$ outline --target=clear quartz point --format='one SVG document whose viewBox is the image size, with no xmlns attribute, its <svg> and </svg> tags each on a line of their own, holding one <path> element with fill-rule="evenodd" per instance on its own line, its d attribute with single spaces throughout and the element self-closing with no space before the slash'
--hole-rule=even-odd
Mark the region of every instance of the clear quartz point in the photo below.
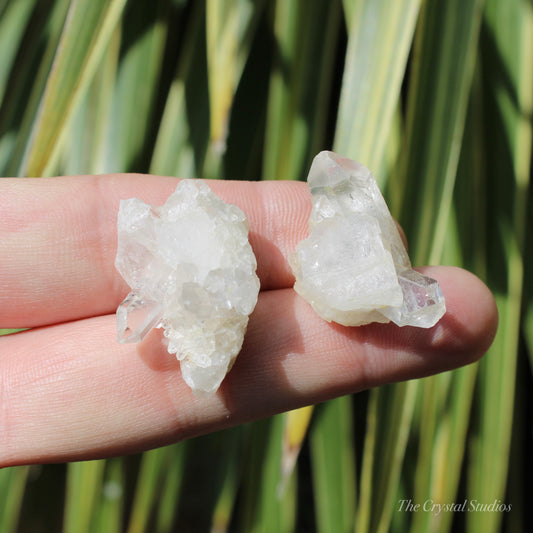
<svg viewBox="0 0 533 533">
<path fill-rule="evenodd" d="M 148 333 L 152 329 L 160 324 L 162 319 L 162 306 L 159 302 L 142 297 L 137 291 L 132 291 L 120 305 L 117 310 L 117 332 L 118 342 L 123 343 L 136 343 L 141 341 Z"/>
<path fill-rule="evenodd" d="M 413 270 L 406 270 L 399 274 L 398 278 L 403 294 L 403 304 L 399 307 L 391 307 L 381 310 L 382 314 L 398 325 L 403 326 L 407 325 L 428 328 L 433 327 L 445 312 L 445 303 L 443 294 L 437 281 L 421 274 Z"/>
<path fill-rule="evenodd" d="M 296 279 L 294 289 L 307 300 L 322 318 L 348 326 L 355 326 L 373 322 L 393 322 L 400 326 L 408 325 L 429 328 L 436 324 L 445 312 L 445 301 L 437 281 L 414 271 L 394 220 L 369 169 L 361 164 L 325 150 L 314 158 L 307 180 L 312 196 L 312 210 L 309 223 L 309 237 L 299 243 L 289 260 Z"/>
</svg>

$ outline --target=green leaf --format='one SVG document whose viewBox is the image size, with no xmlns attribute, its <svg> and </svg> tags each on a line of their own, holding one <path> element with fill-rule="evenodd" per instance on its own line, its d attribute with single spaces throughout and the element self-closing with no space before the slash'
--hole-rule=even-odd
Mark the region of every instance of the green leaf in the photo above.
<svg viewBox="0 0 533 533">
<path fill-rule="evenodd" d="M 4 335 L 8 335 L 19 332 L 20 331 L 24 331 L 24 329 L 0 329 L 0 336 Z"/>
<path fill-rule="evenodd" d="M 488 279 L 495 291 L 500 315 L 499 329 L 493 345 L 480 365 L 479 398 L 479 420 L 476 428 L 469 479 L 468 494 L 481 502 L 491 502 L 495 499 L 505 500 L 514 405 L 517 360 L 519 353 L 519 329 L 523 296 L 525 237 L 528 220 L 527 208 L 532 138 L 531 115 L 533 107 L 533 66 L 530 60 L 530 52 L 533 46 L 533 13 L 530 4 L 519 1 L 500 2 L 487 0 L 483 30 L 483 86 L 485 90 L 485 119 L 490 128 L 485 127 L 485 137 L 489 190 L 487 201 L 490 214 L 487 231 L 491 238 L 487 240 Z M 470 531 L 496 532 L 500 530 L 503 513 L 471 513 L 467 518 L 467 525 Z"/>
<path fill-rule="evenodd" d="M 333 533 L 350 531 L 353 527 L 355 499 L 355 467 L 352 419 L 351 396 L 344 396 L 321 405 L 317 407 L 310 433 L 310 440 L 313 478 L 313 490 L 315 497 L 315 502 L 317 529 L 320 533 Z"/>
<path fill-rule="evenodd" d="M 0 10 L 0 50 L 2 50 L 2 60 L 0 63 L 0 103 L 2 100 L 10 77 L 10 73 L 15 67 L 16 57 L 22 43 L 30 16 L 37 0 L 18 0 L 16 1 L 6 1 Z"/>
<path fill-rule="evenodd" d="M 135 493 L 132 505 L 132 510 L 129 518 L 128 533 L 140 533 L 148 530 L 151 515 L 159 497 L 159 489 L 161 486 L 161 480 L 167 466 L 167 459 L 169 454 L 169 450 L 165 448 L 160 448 L 148 451 L 142 454 L 138 477 L 135 487 Z"/>
<path fill-rule="evenodd" d="M 336 129 L 334 147 L 340 154 L 360 161 L 376 173 L 376 179 L 381 180 L 381 176 L 377 172 L 382 168 L 385 152 L 400 94 L 421 0 L 360 0 L 350 8 L 351 17 L 348 21 L 348 41 Z"/>
<path fill-rule="evenodd" d="M 195 2 L 183 37 L 183 45 L 178 65 L 167 96 L 150 166 L 150 172 L 163 175 L 176 176 L 183 178 L 198 178 L 203 176 L 204 163 L 209 142 L 209 106 L 207 82 L 207 71 L 205 41 L 205 26 L 204 22 L 205 8 L 204 2 Z"/>
<path fill-rule="evenodd" d="M 218 151 L 224 152 L 226 143 L 230 113 L 236 90 L 246 61 L 248 57 L 255 28 L 263 7 L 264 1 L 238 0 L 207 0 L 206 17 L 207 56 L 210 112 L 210 121 L 211 141 Z"/>
<path fill-rule="evenodd" d="M 243 437 L 246 431 L 242 426 L 199 438 L 193 444 L 188 446 L 184 462 L 185 468 L 182 483 L 183 490 L 181 494 L 176 522 L 177 528 L 186 530 L 189 524 L 194 524 L 194 529 L 200 531 L 208 531 L 220 527 L 222 532 L 228 525 L 232 515 L 236 492 L 240 479 Z"/>
<path fill-rule="evenodd" d="M 395 498 L 398 491 L 406 447 L 410 431 L 418 385 L 417 380 L 389 386 L 380 387 L 371 391 L 368 418 L 368 426 L 365 435 L 361 481 L 359 489 L 360 498 L 357 513 L 356 532 L 384 533 L 389 531 L 391 520 L 399 505 Z"/>
<path fill-rule="evenodd" d="M 335 45 L 338 40 L 340 7 L 339 1 L 319 0 L 308 2 L 301 0 L 290 2 L 277 0 L 273 28 L 276 52 L 270 81 L 264 151 L 263 177 L 267 179 L 303 179 L 316 152 L 323 148 L 325 123 L 327 118 L 326 110 L 331 89 L 331 74 L 334 64 Z"/>
<path fill-rule="evenodd" d="M 151 524 L 151 518 L 154 514 L 156 509 L 159 509 L 159 513 L 167 513 L 168 501 L 165 494 L 161 492 L 166 483 L 167 476 L 171 476 L 175 484 L 170 493 L 176 495 L 175 490 L 179 490 L 183 474 L 186 444 L 178 444 L 145 452 L 142 457 L 134 498 L 127 531 L 131 533 L 139 533 L 153 530 Z M 161 516 L 160 523 L 168 526 L 174 518 L 177 510 L 176 502 L 173 502 L 173 512 L 171 517 Z"/>
<path fill-rule="evenodd" d="M 183 443 L 179 443 L 172 447 L 173 450 L 165 464 L 166 472 L 161 487 L 161 492 L 156 511 L 157 515 L 156 520 L 155 532 L 160 533 L 172 532 L 177 513 L 178 507 L 177 502 L 180 502 L 180 493 L 182 489 L 183 472 L 184 472 L 187 449 L 187 444 Z"/>
<path fill-rule="evenodd" d="M 285 421 L 282 439 L 282 474 L 281 485 L 283 488 L 292 475 L 294 471 L 298 457 L 306 438 L 314 409 L 314 406 L 306 406 L 287 412 L 284 416 Z"/>
<path fill-rule="evenodd" d="M 458 489 L 468 442 L 468 430 L 472 420 L 472 408 L 475 399 L 474 390 L 478 373 L 478 365 L 474 364 L 456 371 L 424 380 L 421 416 L 419 422 L 419 447 L 416 464 L 415 501 L 459 502 Z M 484 180 L 486 176 L 481 162 L 483 153 L 481 109 L 481 90 L 480 77 L 476 75 L 471 96 L 451 215 L 449 219 L 443 257 L 445 264 L 463 265 L 475 270 L 480 277 L 486 277 L 486 253 L 482 236 L 485 232 Z M 458 521 L 456 513 L 414 513 L 411 528 L 413 533 L 431 530 L 452 531 Z"/>
<path fill-rule="evenodd" d="M 12 72 L 0 107 L 0 160 L 2 175 L 17 176 L 39 105 L 43 95 L 69 6 L 69 0 L 47 1 L 37 3 L 25 30 L 26 34 L 19 47 Z"/>
<path fill-rule="evenodd" d="M 248 455 L 245 466 L 242 488 L 243 499 L 241 505 L 239 523 L 239 531 L 246 533 L 268 533 L 274 531 L 282 533 L 287 533 L 294 530 L 296 511 L 296 491 L 295 476 L 291 477 L 289 481 L 282 484 L 282 439 L 284 423 L 284 417 L 279 415 L 269 419 L 253 423 L 251 427 L 251 434 L 248 443 Z"/>
<path fill-rule="evenodd" d="M 92 531 L 91 522 L 97 507 L 98 498 L 101 493 L 105 464 L 105 460 L 74 463 L 68 465 L 64 518 L 64 524 L 63 529 L 65 533 L 89 533 Z"/>
<path fill-rule="evenodd" d="M 13 467 L 0 470 L 0 530 L 3 533 L 16 533 L 18 524 L 22 509 L 23 498 L 27 482 L 29 467 Z"/>
<path fill-rule="evenodd" d="M 227 431 L 229 439 L 224 450 L 224 454 L 220 459 L 220 464 L 222 483 L 213 508 L 211 531 L 218 533 L 229 531 L 237 500 L 238 491 L 242 476 L 242 467 L 243 437 L 245 432 L 240 428 Z"/>
<path fill-rule="evenodd" d="M 170 13 L 169 0 L 160 0 L 152 2 L 146 2 L 140 5 L 130 5 L 125 9 L 122 23 L 120 55 L 114 82 L 114 91 L 108 130 L 105 142 L 106 172 L 128 171 L 143 172 L 148 170 L 153 135 L 152 124 L 156 110 L 157 97 L 159 92 L 164 55 L 164 48 L 167 35 L 168 19 Z"/>
<path fill-rule="evenodd" d="M 68 135 L 63 145 L 57 172 L 62 175 L 98 174 L 109 172 L 117 168 L 117 158 L 115 150 L 122 155 L 125 151 L 118 146 L 123 142 L 121 137 L 112 137 L 109 133 L 111 129 L 114 89 L 116 81 L 121 36 L 118 30 L 112 34 L 108 47 L 103 56 L 101 64 L 68 127 Z"/>
<path fill-rule="evenodd" d="M 102 533 L 123 531 L 122 523 L 123 521 L 125 490 L 124 467 L 124 461 L 120 458 L 113 458 L 106 461 L 102 490 L 91 523 L 91 531 L 97 531 Z"/>
<path fill-rule="evenodd" d="M 57 155 L 62 135 L 70 117 L 92 78 L 107 44 L 111 34 L 118 21 L 126 0 L 73 0 L 70 6 L 43 95 L 28 139 L 24 155 L 17 172 L 18 175 L 39 176 L 46 175 L 54 161 L 52 156 Z"/>
<path fill-rule="evenodd" d="M 436 0 L 424 4 L 417 36 L 407 114 L 407 134 L 405 147 L 404 170 L 401 176 L 404 193 L 400 220 L 408 237 L 415 264 L 428 261 L 437 262 L 441 256 L 452 199 L 469 95 L 473 76 L 483 0 L 469 0 L 461 1 Z"/>
</svg>

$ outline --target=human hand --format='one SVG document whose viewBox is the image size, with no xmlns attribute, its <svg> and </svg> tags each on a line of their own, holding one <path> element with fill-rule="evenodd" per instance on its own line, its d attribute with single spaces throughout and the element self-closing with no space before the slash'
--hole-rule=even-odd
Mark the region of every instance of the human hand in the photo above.
<svg viewBox="0 0 533 533">
<path fill-rule="evenodd" d="M 117 344 L 115 310 L 129 290 L 113 266 L 116 249 L 116 220 L 120 199 L 138 197 L 151 204 L 162 204 L 177 185 L 174 178 L 134 175 L 0 180 L 0 327 L 33 329 L 0 339 L 0 466 L 88 459 L 132 453 L 386 383 L 425 376 L 473 362 L 483 355 L 492 341 L 498 323 L 494 299 L 485 285 L 472 274 L 454 267 L 427 267 L 422 272 L 438 280 L 446 299 L 447 312 L 438 324 L 429 330 L 382 323 L 350 328 L 324 322 L 292 288 L 294 280 L 286 256 L 306 234 L 311 202 L 306 184 L 295 182 L 245 182 L 209 181 L 209 185 L 220 198 L 240 206 L 250 222 L 250 241 L 257 257 L 261 291 L 256 309 L 251 316 L 242 351 L 217 394 L 207 398 L 196 398 L 181 378 L 178 361 L 162 346 L 160 329 L 152 331 L 139 346 Z"/>
</svg>

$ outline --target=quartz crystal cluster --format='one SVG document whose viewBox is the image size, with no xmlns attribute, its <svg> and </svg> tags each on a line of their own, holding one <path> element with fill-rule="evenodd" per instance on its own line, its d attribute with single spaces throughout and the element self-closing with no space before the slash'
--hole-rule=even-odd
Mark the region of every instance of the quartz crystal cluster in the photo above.
<svg viewBox="0 0 533 533">
<path fill-rule="evenodd" d="M 139 342 L 153 327 L 162 327 L 168 342 L 168 351 L 177 355 L 184 380 L 197 393 L 212 393 L 217 390 L 241 348 L 249 317 L 256 304 L 259 290 L 259 282 L 256 272 L 256 260 L 248 239 L 248 224 L 244 213 L 238 208 L 219 199 L 204 182 L 193 180 L 182 180 L 175 191 L 162 207 L 153 207 L 135 198 L 121 201 L 118 217 L 118 247 L 115 266 L 132 290 L 117 310 L 118 342 Z"/>
<path fill-rule="evenodd" d="M 371 173 L 365 166 L 331 152 L 323 151 L 314 158 L 308 177 L 313 206 L 309 224 L 310 236 L 299 243 L 290 260 L 296 279 L 295 290 L 307 300 L 323 319 L 348 326 L 354 326 L 375 322 L 393 322 L 400 326 L 408 325 L 429 328 L 436 324 L 445 312 L 444 298 L 437 281 L 414 271 L 394 221 Z"/>
</svg>

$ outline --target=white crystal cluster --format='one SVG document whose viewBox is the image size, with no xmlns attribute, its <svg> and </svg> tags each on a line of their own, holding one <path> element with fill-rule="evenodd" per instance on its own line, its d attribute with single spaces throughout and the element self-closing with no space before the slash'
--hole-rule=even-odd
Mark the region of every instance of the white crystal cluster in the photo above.
<svg viewBox="0 0 533 533">
<path fill-rule="evenodd" d="M 412 269 L 409 258 L 394 221 L 371 173 L 365 166 L 331 152 L 323 151 L 314 158 L 308 177 L 308 183 L 312 196 L 312 208 L 309 237 L 298 244 L 289 261 L 296 277 L 295 290 L 307 300 L 323 319 L 348 326 L 355 326 L 375 322 L 393 322 L 400 326 L 433 327 L 445 312 L 444 297 L 436 280 L 422 275 Z"/>
<path fill-rule="evenodd" d="M 256 274 L 256 260 L 248 239 L 248 225 L 245 215 L 238 207 L 224 202 L 215 195 L 204 182 L 193 180 L 182 180 L 175 191 L 162 207 L 153 207 L 136 198 L 121 201 L 118 217 L 118 247 L 115 266 L 132 290 L 117 310 L 117 330 L 119 342 L 139 342 L 153 327 L 163 327 L 169 352 L 175 354 L 180 362 L 183 378 L 195 393 L 212 393 L 216 391 L 241 349 L 249 315 L 256 306 L 260 283 Z"/>
</svg>

